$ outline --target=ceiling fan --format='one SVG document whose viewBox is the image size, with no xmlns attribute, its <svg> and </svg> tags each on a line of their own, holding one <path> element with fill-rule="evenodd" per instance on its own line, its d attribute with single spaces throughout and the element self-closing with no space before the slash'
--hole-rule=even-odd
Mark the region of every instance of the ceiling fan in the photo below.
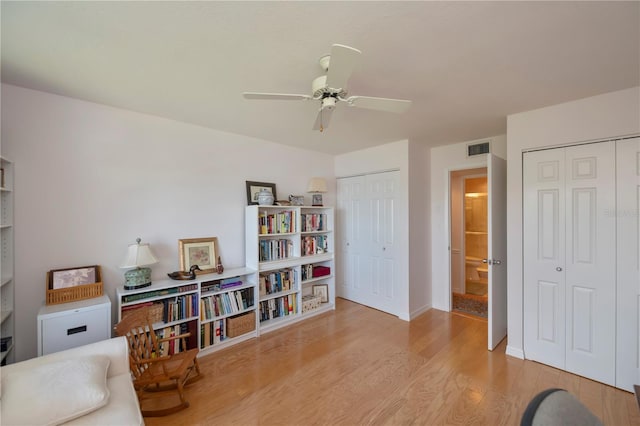
<svg viewBox="0 0 640 426">
<path fill-rule="evenodd" d="M 318 100 L 321 104 L 313 129 L 322 131 L 327 128 L 333 111 L 338 102 L 345 102 L 348 106 L 399 113 L 405 112 L 411 106 L 411 101 L 385 98 L 362 96 L 347 96 L 347 83 L 358 61 L 361 51 L 345 45 L 333 44 L 330 55 L 325 55 L 319 59 L 319 65 L 327 73 L 313 80 L 311 95 L 272 93 L 244 92 L 243 96 L 247 99 L 268 100 Z"/>
</svg>

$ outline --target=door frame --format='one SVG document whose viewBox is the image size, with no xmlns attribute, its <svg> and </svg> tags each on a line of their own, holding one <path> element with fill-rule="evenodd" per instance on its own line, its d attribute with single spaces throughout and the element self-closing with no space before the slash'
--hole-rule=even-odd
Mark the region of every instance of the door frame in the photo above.
<svg viewBox="0 0 640 426">
<path fill-rule="evenodd" d="M 452 312 L 452 277 L 451 270 L 452 266 L 451 257 L 451 204 L 451 174 L 452 172 L 484 168 L 488 167 L 488 162 L 486 156 L 485 156 L 483 161 L 468 163 L 462 165 L 450 167 L 444 170 L 446 177 L 444 181 L 446 182 L 445 192 L 444 215 L 446 223 L 447 235 L 446 241 L 447 241 L 447 284 L 446 300 L 447 312 Z"/>
</svg>

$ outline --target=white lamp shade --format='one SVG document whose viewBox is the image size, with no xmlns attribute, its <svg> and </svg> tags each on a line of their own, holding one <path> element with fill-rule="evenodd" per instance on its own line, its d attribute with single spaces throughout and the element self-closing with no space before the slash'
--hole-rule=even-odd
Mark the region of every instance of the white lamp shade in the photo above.
<svg viewBox="0 0 640 426">
<path fill-rule="evenodd" d="M 158 263 L 158 261 L 151 251 L 149 244 L 144 244 L 136 243 L 128 246 L 128 251 L 125 259 L 120 267 L 122 269 L 139 267 L 146 266 Z"/>
<path fill-rule="evenodd" d="M 309 182 L 308 188 L 307 192 L 312 193 L 326 193 L 327 191 L 326 181 L 322 178 L 318 177 L 313 177 Z"/>
</svg>

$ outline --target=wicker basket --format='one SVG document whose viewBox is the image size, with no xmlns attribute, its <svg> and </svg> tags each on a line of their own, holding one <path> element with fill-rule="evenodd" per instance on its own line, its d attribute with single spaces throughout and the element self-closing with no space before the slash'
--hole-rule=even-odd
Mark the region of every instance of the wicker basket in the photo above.
<svg viewBox="0 0 640 426">
<path fill-rule="evenodd" d="M 122 319 L 126 318 L 127 316 L 132 314 L 140 309 L 148 307 L 149 311 L 148 314 L 150 320 L 152 324 L 163 322 L 164 318 L 164 305 L 161 303 L 155 303 L 150 305 L 146 304 L 136 308 L 124 310 L 122 312 Z"/>
<path fill-rule="evenodd" d="M 46 297 L 46 304 L 49 305 L 67 303 L 87 299 L 99 297 L 103 295 L 103 284 L 101 280 L 101 275 L 100 266 L 94 266 L 96 270 L 96 282 L 94 283 L 58 289 L 53 289 L 53 273 L 58 270 L 54 270 L 47 272 Z"/>
<path fill-rule="evenodd" d="M 256 323 L 255 311 L 251 311 L 244 314 L 233 317 L 227 318 L 227 329 L 226 333 L 227 337 L 236 337 L 249 332 L 255 330 L 255 321 Z"/>
</svg>

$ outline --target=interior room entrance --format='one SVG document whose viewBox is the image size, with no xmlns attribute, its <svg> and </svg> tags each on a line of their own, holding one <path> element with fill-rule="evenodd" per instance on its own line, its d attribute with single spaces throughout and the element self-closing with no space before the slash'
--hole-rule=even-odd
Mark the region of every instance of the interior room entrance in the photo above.
<svg viewBox="0 0 640 426">
<path fill-rule="evenodd" d="M 451 273 L 452 311 L 484 318 L 488 318 L 488 266 L 486 262 L 488 255 L 488 205 L 487 168 L 476 168 L 475 169 L 452 171 L 450 176 L 451 224 Z"/>
</svg>

